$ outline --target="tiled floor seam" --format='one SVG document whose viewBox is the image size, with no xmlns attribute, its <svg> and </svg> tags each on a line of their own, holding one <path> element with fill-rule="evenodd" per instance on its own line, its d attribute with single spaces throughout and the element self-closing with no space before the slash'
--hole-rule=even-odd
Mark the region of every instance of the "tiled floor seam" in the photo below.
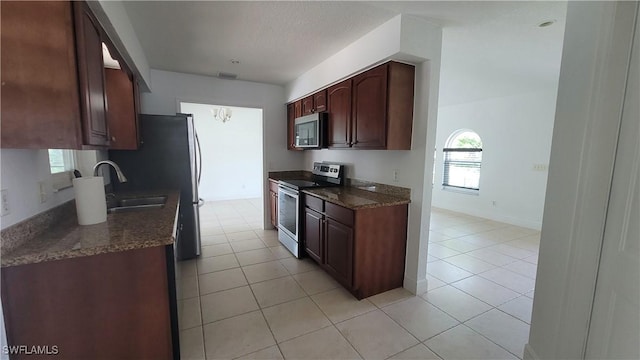
<svg viewBox="0 0 640 360">
<path fill-rule="evenodd" d="M 344 335 L 337 327 L 336 324 L 332 324 L 332 325 L 338 333 L 351 347 L 358 355 L 360 358 L 361 359 L 366 359 L 358 350 Z M 365 314 L 360 314 L 363 315 Z"/>
<path fill-rule="evenodd" d="M 487 340 L 504 350 L 510 354 L 511 354 L 517 357 L 515 358 L 522 359 L 523 357 L 523 355 L 518 355 L 507 349 L 503 346 L 497 343 L 489 338 L 483 334 L 479 332 L 467 325 L 463 323 L 462 325 L 466 326 L 466 327 L 479 335 L 483 337 Z M 524 343 L 523 345 L 523 352 L 524 350 Z"/>
<path fill-rule="evenodd" d="M 386 316 L 394 322 L 409 334 L 420 343 L 421 343 L 421 340 L 414 335 L 410 330 L 406 328 L 392 317 L 385 312 L 381 309 L 377 309 L 380 311 Z M 412 345 L 401 351 L 397 353 L 399 353 L 408 349 L 416 345 Z"/>
<path fill-rule="evenodd" d="M 265 315 L 251 286 L 250 285 L 245 273 L 242 271 L 246 281 L 256 304 L 258 305 L 258 310 L 260 313 L 264 322 L 269 330 L 270 333 L 275 344 L 278 348 L 278 350 L 283 356 L 282 351 L 278 345 L 278 343 L 269 323 L 267 320 Z M 252 353 L 256 351 L 253 351 L 248 353 L 240 355 L 239 357 L 241 357 Z M 235 251 L 234 252 L 234 256 L 237 258 Z M 269 347 L 270 347 L 274 345 L 270 345 Z"/>
<path fill-rule="evenodd" d="M 517 293 L 518 295 L 503 302 L 499 303 L 499 305 L 495 306 L 491 304 L 490 304 L 483 300 L 468 292 L 463 289 L 457 287 L 452 283 L 448 285 L 451 286 L 460 291 L 492 307 L 502 306 L 502 305 L 519 297 L 525 295 L 505 287 L 502 285 L 495 283 L 495 284 L 513 292 Z M 484 279 L 489 281 L 491 281 L 488 279 Z M 463 279 L 462 279 L 458 281 L 465 280 Z"/>
<path fill-rule="evenodd" d="M 457 318 L 443 309 L 432 303 L 427 300 L 427 299 L 423 298 L 423 300 L 430 304 L 454 319 L 459 323 L 458 325 L 462 324 L 468 321 L 486 313 L 490 311 L 494 308 L 492 305 L 488 304 L 481 300 L 474 297 L 476 299 L 491 307 L 491 308 L 475 315 L 470 318 L 463 321 L 458 320 Z"/>
<path fill-rule="evenodd" d="M 491 279 L 484 277 L 479 274 L 477 275 L 481 277 L 481 278 L 491 282 L 506 289 L 516 293 L 519 294 L 517 297 L 521 296 L 525 294 L 534 289 L 528 289 L 527 291 L 523 292 L 513 289 L 510 288 L 504 285 L 500 284 L 496 282 Z M 521 276 L 526 277 L 526 276 L 510 271 L 513 273 Z M 535 279 L 527 278 L 533 280 L 535 281 Z M 513 299 L 513 298 L 509 300 L 509 301 Z M 509 269 L 504 269 L 507 270 Z"/>
</svg>

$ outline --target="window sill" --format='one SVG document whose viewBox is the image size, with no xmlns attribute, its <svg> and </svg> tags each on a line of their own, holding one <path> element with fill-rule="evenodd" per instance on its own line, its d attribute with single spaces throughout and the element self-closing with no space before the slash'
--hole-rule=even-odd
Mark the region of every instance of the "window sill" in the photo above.
<svg viewBox="0 0 640 360">
<path fill-rule="evenodd" d="M 51 175 L 52 185 L 53 191 L 55 192 L 72 187 L 73 171 L 66 171 L 64 172 L 56 173 Z"/>
<path fill-rule="evenodd" d="M 469 195 L 479 196 L 479 190 L 468 189 L 452 187 L 448 186 L 444 186 L 441 188 L 445 191 L 457 193 Z"/>
</svg>

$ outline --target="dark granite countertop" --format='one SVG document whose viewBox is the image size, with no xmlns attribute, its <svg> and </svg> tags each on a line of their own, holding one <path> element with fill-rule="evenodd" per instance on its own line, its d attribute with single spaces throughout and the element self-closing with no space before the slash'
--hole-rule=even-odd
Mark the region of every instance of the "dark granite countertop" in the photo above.
<svg viewBox="0 0 640 360">
<path fill-rule="evenodd" d="M 312 173 L 308 171 L 278 171 L 276 172 L 269 172 L 269 179 L 276 181 L 282 180 L 305 179 L 312 179 Z"/>
<path fill-rule="evenodd" d="M 346 186 L 339 187 L 307 189 L 300 191 L 320 198 L 326 201 L 354 210 L 365 208 L 374 208 L 379 207 L 401 205 L 410 203 L 410 189 L 400 187 L 353 179 L 346 179 Z M 311 179 L 312 173 L 308 171 L 281 171 L 277 172 L 269 172 L 269 180 Z"/>
<path fill-rule="evenodd" d="M 59 223 L 8 252 L 2 254 L 0 267 L 14 266 L 37 263 L 47 261 L 86 256 L 151 247 L 168 245 L 174 243 L 174 226 L 176 213 L 179 202 L 179 191 L 155 191 L 151 192 L 140 192 L 124 194 L 117 194 L 118 197 L 124 196 L 131 197 L 135 196 L 168 195 L 164 208 L 108 214 L 106 223 L 84 226 L 78 225 L 75 211 Z"/>
<path fill-rule="evenodd" d="M 369 191 L 347 186 L 348 187 L 336 187 L 307 189 L 300 191 L 320 198 L 328 202 L 332 203 L 354 210 L 366 208 L 373 208 L 409 204 L 411 200 L 391 195 L 377 192 Z"/>
</svg>

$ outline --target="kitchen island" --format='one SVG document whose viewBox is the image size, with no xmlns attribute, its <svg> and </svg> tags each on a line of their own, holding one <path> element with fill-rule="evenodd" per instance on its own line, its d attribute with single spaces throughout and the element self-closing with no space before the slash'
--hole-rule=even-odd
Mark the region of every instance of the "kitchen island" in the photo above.
<svg viewBox="0 0 640 360">
<path fill-rule="evenodd" d="M 105 223 L 86 226 L 77 225 L 75 211 L 70 211 L 53 226 L 32 236 L 24 233 L 31 227 L 19 226 L 3 231 L 3 242 L 22 239 L 1 257 L 2 299 L 8 345 L 55 346 L 60 358 L 175 359 L 179 353 L 176 302 L 174 249 L 179 192 L 164 192 L 168 199 L 163 207 L 149 210 L 109 214 Z M 29 358 L 28 354 L 17 354 L 11 358 Z"/>
</svg>

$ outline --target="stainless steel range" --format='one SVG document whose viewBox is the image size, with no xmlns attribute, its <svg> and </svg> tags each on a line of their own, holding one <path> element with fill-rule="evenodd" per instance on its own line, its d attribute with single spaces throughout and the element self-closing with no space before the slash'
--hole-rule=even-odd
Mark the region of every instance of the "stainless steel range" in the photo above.
<svg viewBox="0 0 640 360">
<path fill-rule="evenodd" d="M 299 190 L 314 188 L 336 186 L 342 186 L 344 183 L 344 165 L 315 162 L 314 165 L 312 179 L 279 180 L 278 199 L 278 237 L 280 242 L 297 258 L 301 257 L 299 242 L 300 242 L 301 222 L 300 216 L 302 211 L 299 199 Z"/>
</svg>

